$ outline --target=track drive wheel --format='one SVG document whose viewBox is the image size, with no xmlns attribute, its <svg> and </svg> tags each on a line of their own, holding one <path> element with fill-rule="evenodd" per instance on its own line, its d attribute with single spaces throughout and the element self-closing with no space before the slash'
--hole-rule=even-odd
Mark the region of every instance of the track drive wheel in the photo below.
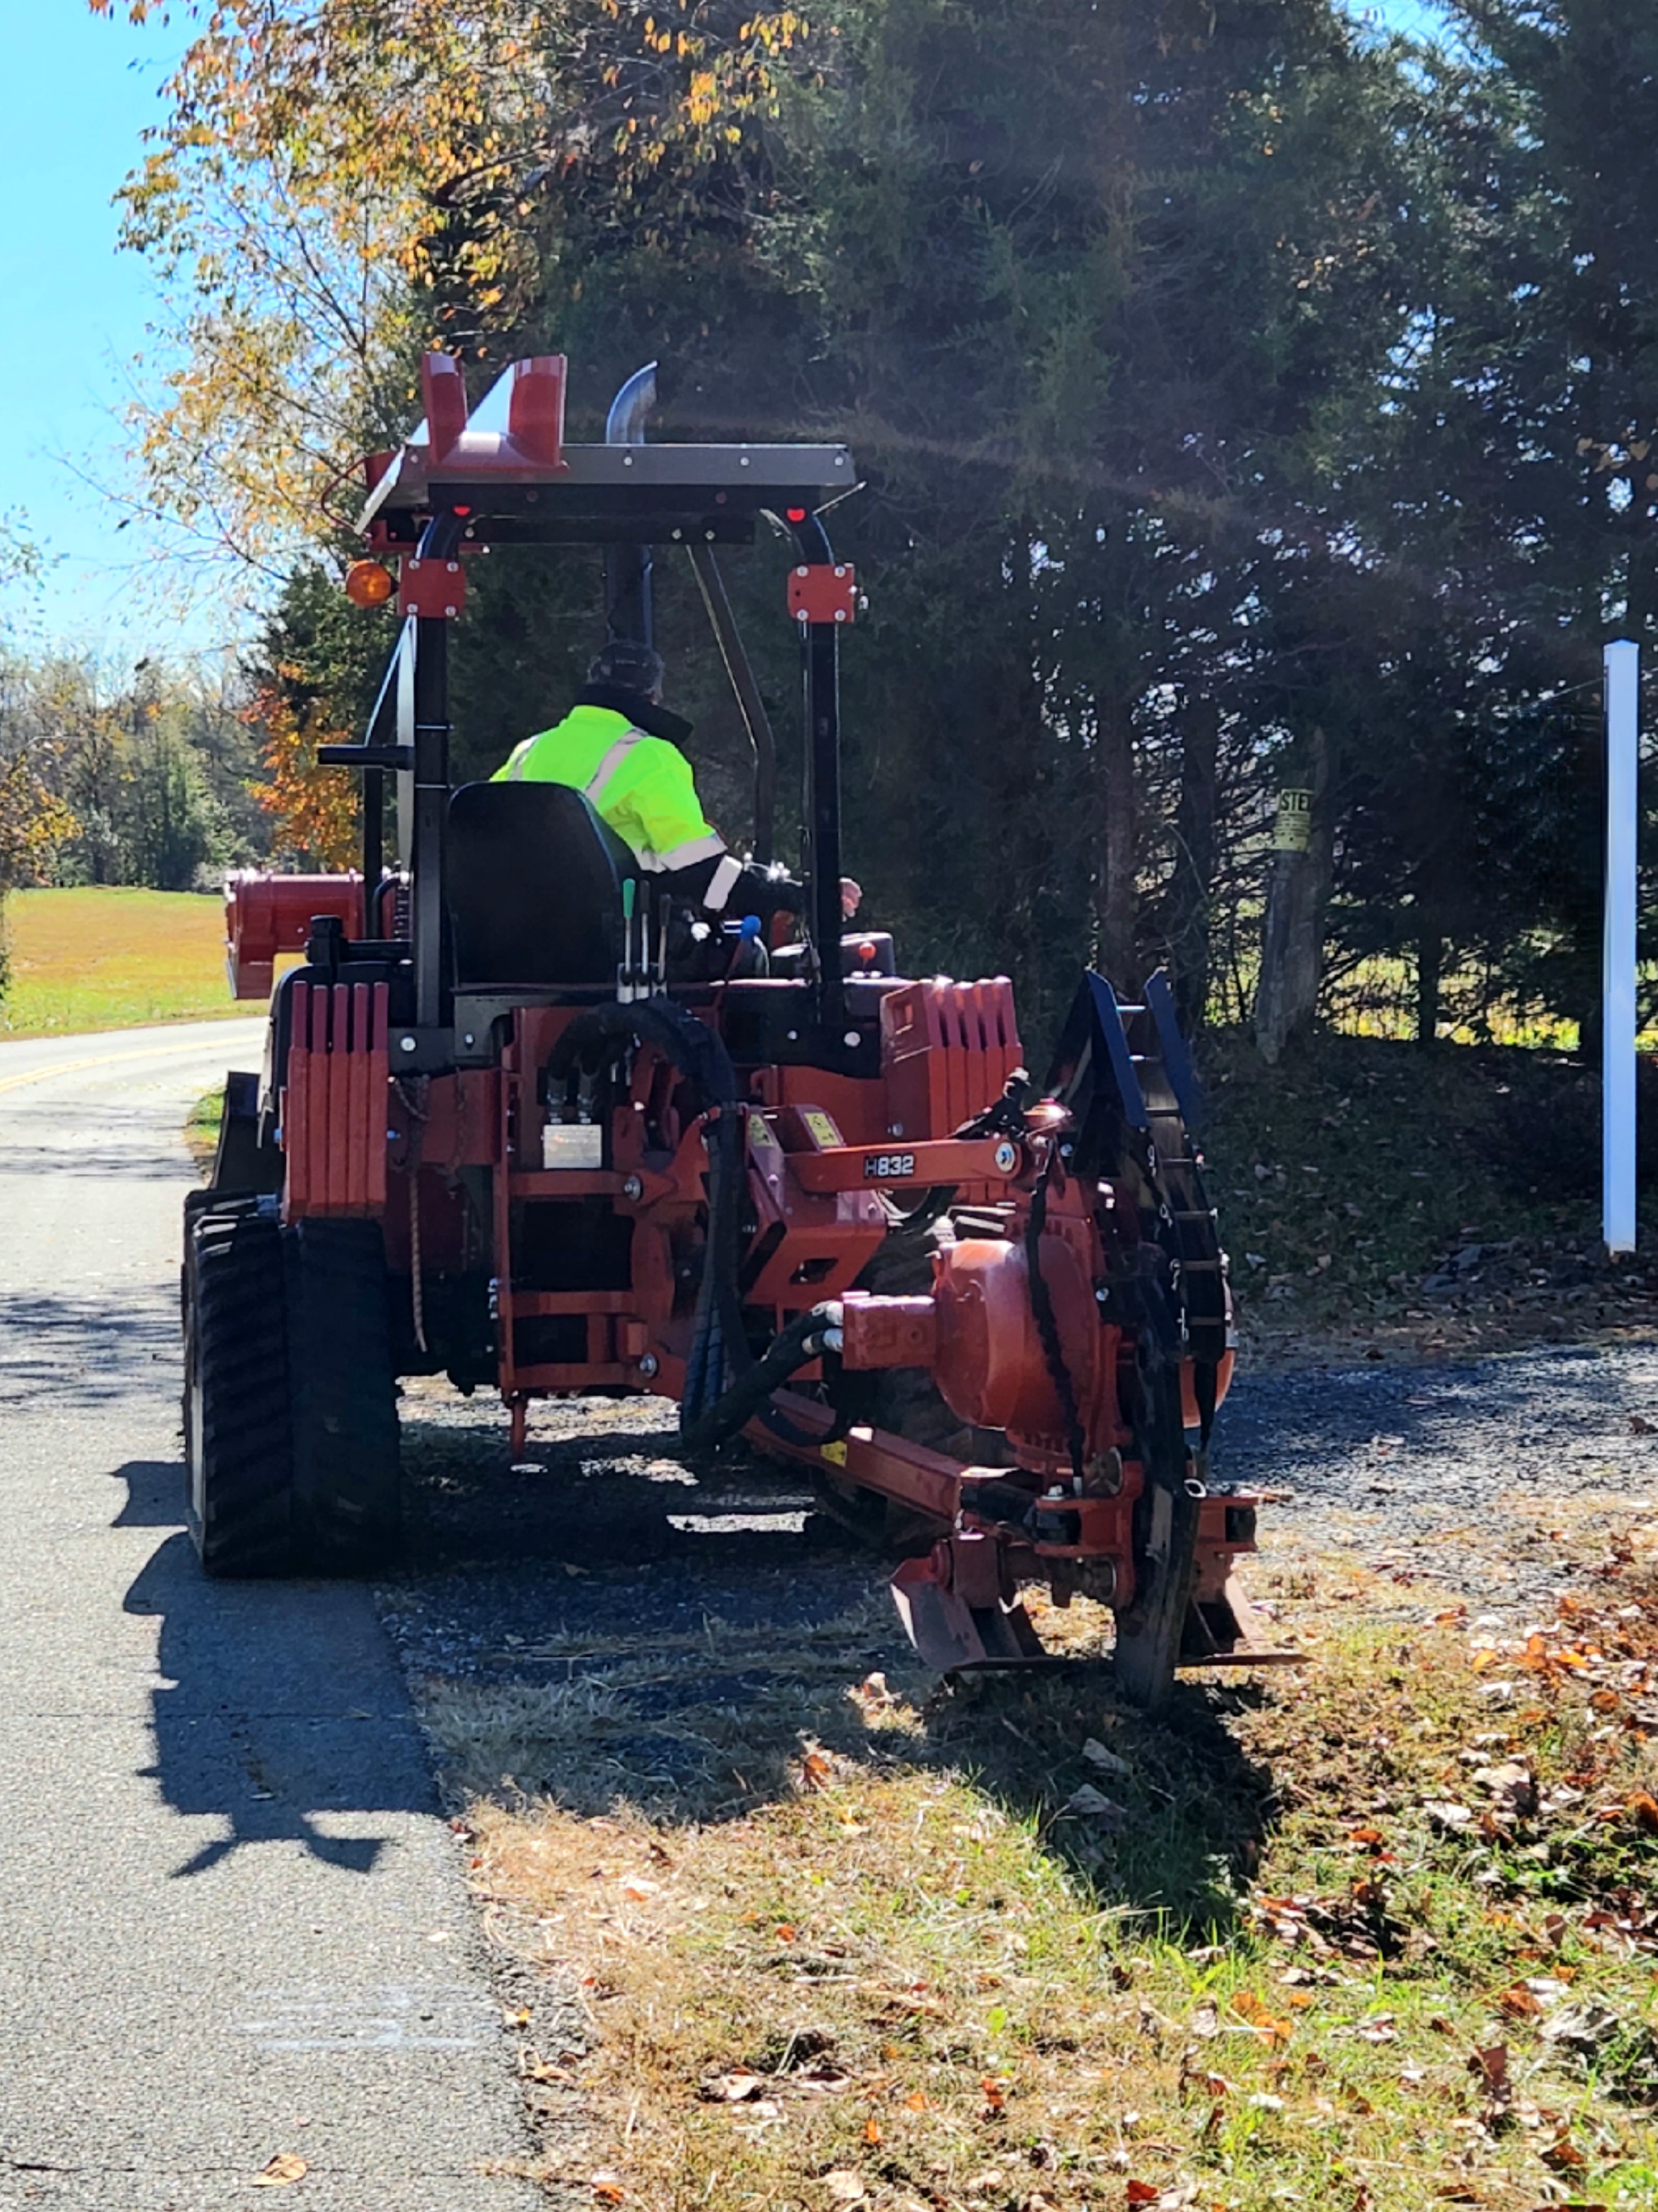
<svg viewBox="0 0 1658 2212">
<path fill-rule="evenodd" d="M 372 1220 L 303 1220 L 282 1231 L 293 1452 L 294 1523 L 304 1572 L 349 1575 L 373 1572 L 396 1551 L 400 1523 L 399 1446 L 386 1265 L 380 1227 Z"/>
<path fill-rule="evenodd" d="M 1145 1710 L 1154 1709 L 1164 1700 L 1175 1681 L 1193 1584 L 1199 1499 L 1187 1484 L 1190 1470 L 1181 1421 L 1179 1370 L 1165 1363 L 1147 1383 L 1149 1433 L 1144 1440 L 1147 1487 L 1135 1510 L 1134 1545 L 1137 1592 L 1133 1607 L 1118 1615 L 1114 1667 L 1117 1687 L 1127 1702 Z"/>
<path fill-rule="evenodd" d="M 215 1577 L 276 1576 L 293 1571 L 292 1442 L 288 1396 L 283 1256 L 280 1226 L 251 1200 L 204 1207 L 195 1193 L 186 1212 L 184 1277 L 184 1423 L 191 1533 L 206 1571 Z"/>
<path fill-rule="evenodd" d="M 186 1214 L 184 1295 L 185 1373 L 184 1415 L 191 1530 L 206 1571 L 217 1578 L 371 1572 L 395 1549 L 398 1523 L 398 1450 L 384 1259 L 378 1226 L 366 1222 L 306 1223 L 285 1229 L 253 1198 L 203 1202 L 196 1194 Z"/>
</svg>

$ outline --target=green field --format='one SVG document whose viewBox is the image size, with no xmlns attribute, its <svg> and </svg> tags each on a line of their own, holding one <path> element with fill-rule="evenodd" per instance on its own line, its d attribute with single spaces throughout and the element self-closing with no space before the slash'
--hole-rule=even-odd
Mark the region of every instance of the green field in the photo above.
<svg viewBox="0 0 1658 2212">
<path fill-rule="evenodd" d="M 10 963 L 10 981 L 0 1006 L 0 1036 L 81 1032 L 248 1012 L 230 997 L 225 968 L 222 899 L 216 896 L 110 887 L 12 892 L 4 902 L 3 925 Z"/>
</svg>

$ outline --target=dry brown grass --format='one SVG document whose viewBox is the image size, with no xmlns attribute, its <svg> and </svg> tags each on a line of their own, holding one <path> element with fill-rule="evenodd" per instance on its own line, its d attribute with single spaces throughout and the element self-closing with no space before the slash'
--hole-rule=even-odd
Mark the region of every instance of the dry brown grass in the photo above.
<svg viewBox="0 0 1658 2212">
<path fill-rule="evenodd" d="M 832 1635 L 777 1697 L 664 1723 L 660 1784 L 629 1807 L 630 1778 L 649 1774 L 627 1660 L 550 1689 L 434 1691 L 427 1715 L 455 1778 L 471 1784 L 476 1888 L 556 1978 L 522 2024 L 525 2077 L 580 2090 L 594 2130 L 553 2155 L 549 2173 L 586 2199 L 653 2211 L 862 2204 L 887 2212 L 1080 2212 L 1139 2204 L 1261 2212 L 1284 2203 L 1385 2212 L 1452 2203 L 1519 2212 L 1552 2203 L 1658 2205 L 1652 2110 L 1658 2063 L 1658 1634 L 1652 1577 L 1637 1546 L 1623 1544 L 1594 1613 L 1568 1613 L 1530 1645 L 1485 1651 L 1454 1610 L 1426 1636 L 1322 1619 L 1321 1568 L 1305 1568 L 1299 1613 L 1313 1660 L 1299 1676 L 1185 1694 L 1163 1722 L 1117 1711 L 1096 1674 L 987 1680 L 955 1694 L 835 1674 Z M 573 2035 L 561 1996 L 574 1986 L 587 2024 Z M 713 1625 L 705 1656 L 731 1663 L 726 1635 Z M 695 1741 L 690 1759 L 665 1756 L 675 1729 Z M 1085 1782 L 1111 1802 L 1104 1813 L 1076 1801 Z"/>
</svg>

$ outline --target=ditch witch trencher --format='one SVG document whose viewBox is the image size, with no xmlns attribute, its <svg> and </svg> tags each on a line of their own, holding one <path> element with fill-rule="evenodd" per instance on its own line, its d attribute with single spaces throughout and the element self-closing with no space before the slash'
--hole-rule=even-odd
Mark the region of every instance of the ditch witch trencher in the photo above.
<svg viewBox="0 0 1658 2212">
<path fill-rule="evenodd" d="M 835 559 L 822 517 L 855 483 L 841 447 L 647 444 L 650 371 L 623 388 L 602 445 L 565 445 L 563 358 L 519 362 L 471 415 L 457 362 L 426 357 L 425 420 L 400 453 L 369 463 L 369 551 L 347 580 L 360 605 L 394 599 L 404 623 L 366 739 L 320 755 L 363 775 L 361 873 L 232 879 L 230 963 L 238 996 L 264 995 L 282 954 L 303 952 L 275 984 L 263 1074 L 231 1074 L 212 1186 L 186 1201 L 186 1431 L 193 1533 L 208 1571 L 224 1576 L 370 1571 L 398 1534 L 397 1376 L 446 1372 L 459 1388 L 499 1387 L 519 1455 L 533 1399 L 641 1392 L 677 1400 L 684 1447 L 695 1453 L 736 1437 L 808 1468 L 824 1508 L 900 1558 L 893 1591 L 922 1657 L 943 1669 L 1042 1658 L 1019 1592 L 1032 1583 L 1113 1607 L 1122 1689 L 1150 1705 L 1181 1666 L 1259 1659 L 1230 1571 L 1254 1544 L 1257 1497 L 1206 1482 L 1206 1446 L 1231 1370 L 1226 1269 L 1193 1141 L 1198 1094 L 1162 976 L 1127 1004 L 1098 974 L 1084 977 L 1045 1083 L 1026 1078 L 1009 982 L 903 978 L 887 935 L 842 933 L 838 653 L 859 607 L 853 572 Z M 756 851 L 769 858 L 774 739 L 720 576 L 716 548 L 751 543 L 762 520 L 793 542 L 786 597 L 804 672 L 805 915 L 798 942 L 768 946 L 743 917 L 700 937 L 577 791 L 546 783 L 450 784 L 446 654 L 472 552 L 534 543 L 604 550 L 613 634 L 649 639 L 652 550 L 685 548 L 755 752 Z M 387 781 L 395 787 L 399 863 L 386 865 L 381 830 Z"/>
</svg>

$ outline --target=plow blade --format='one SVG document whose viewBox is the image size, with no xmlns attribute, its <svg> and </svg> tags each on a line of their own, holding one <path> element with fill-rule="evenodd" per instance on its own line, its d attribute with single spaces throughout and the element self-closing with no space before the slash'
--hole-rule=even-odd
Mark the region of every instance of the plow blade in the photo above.
<svg viewBox="0 0 1658 2212">
<path fill-rule="evenodd" d="M 904 1561 L 893 1576 L 890 1587 L 902 1623 L 924 1663 L 940 1673 L 1050 1662 L 1020 1604 L 1006 1605 L 998 1597 L 987 1604 L 971 1606 L 952 1581 L 947 1559 L 941 1565 L 938 1555 L 950 1547 L 942 1544 L 932 1554 Z"/>
<path fill-rule="evenodd" d="M 962 1671 L 1096 1664 L 1092 1656 L 1074 1658 L 1045 1650 L 1021 1604 L 994 1597 L 988 1603 L 971 1604 L 955 1582 L 947 1541 L 927 1555 L 903 1561 L 891 1578 L 892 1595 L 905 1630 L 924 1664 L 942 1674 Z M 1229 1578 L 1218 1596 L 1189 1601 L 1174 1668 L 1267 1667 L 1303 1663 L 1305 1653 L 1269 1644 L 1235 1578 Z M 1135 1663 L 1134 1639 L 1120 1636 L 1115 1662 L 1121 1687 L 1131 1704 L 1156 1705 L 1169 1685 L 1165 1677 Z"/>
<path fill-rule="evenodd" d="M 1237 1577 L 1229 1575 L 1217 1596 L 1193 1598 L 1188 1608 L 1177 1665 L 1181 1668 L 1221 1666 L 1277 1666 L 1304 1663 L 1307 1654 L 1287 1647 L 1275 1647 L 1266 1641 L 1264 1623 L 1243 1595 Z"/>
</svg>

